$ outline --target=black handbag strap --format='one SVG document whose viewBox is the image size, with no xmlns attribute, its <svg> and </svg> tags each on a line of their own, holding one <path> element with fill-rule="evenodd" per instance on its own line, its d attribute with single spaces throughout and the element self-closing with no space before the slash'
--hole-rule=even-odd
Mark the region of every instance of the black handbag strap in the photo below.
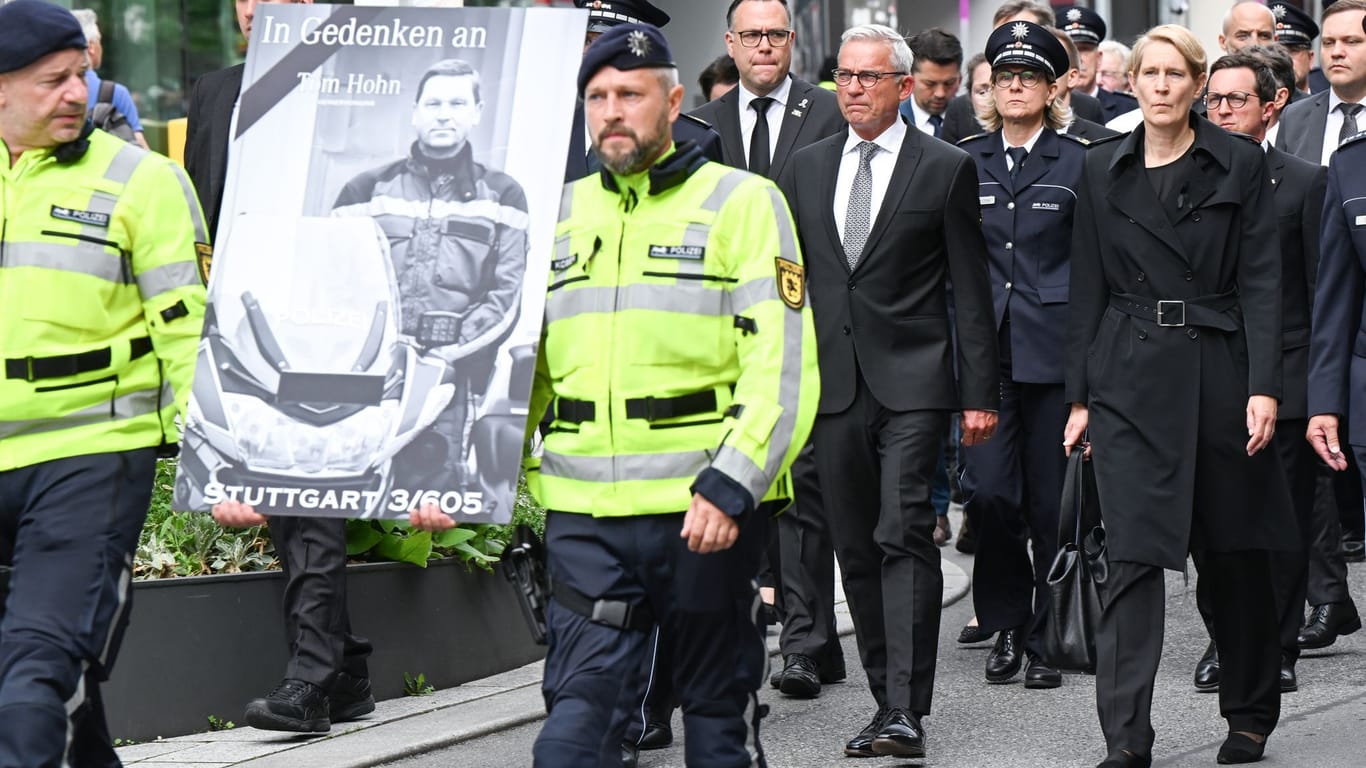
<svg viewBox="0 0 1366 768">
<path fill-rule="evenodd" d="M 1067 544 L 1080 545 L 1081 537 L 1082 510 L 1087 502 L 1085 475 L 1087 468 L 1084 461 L 1084 450 L 1082 444 L 1077 444 L 1069 457 L 1064 479 L 1059 514 L 1058 544 L 1060 550 Z"/>
</svg>

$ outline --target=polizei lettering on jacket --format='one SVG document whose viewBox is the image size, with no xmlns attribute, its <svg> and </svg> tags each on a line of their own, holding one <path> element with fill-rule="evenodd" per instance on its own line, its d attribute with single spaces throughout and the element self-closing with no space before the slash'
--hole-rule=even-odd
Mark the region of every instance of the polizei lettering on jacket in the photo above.
<svg viewBox="0 0 1366 768">
<path fill-rule="evenodd" d="M 309 17 L 300 23 L 298 41 L 302 45 L 387 47 L 428 47 L 485 48 L 487 43 L 487 30 L 483 27 L 458 26 L 450 30 L 434 25 L 405 24 L 401 19 L 395 18 L 380 24 L 362 23 L 353 17 L 339 23 L 326 18 Z M 264 44 L 293 45 L 294 31 L 289 25 L 267 15 L 262 31 L 261 39 Z"/>
</svg>

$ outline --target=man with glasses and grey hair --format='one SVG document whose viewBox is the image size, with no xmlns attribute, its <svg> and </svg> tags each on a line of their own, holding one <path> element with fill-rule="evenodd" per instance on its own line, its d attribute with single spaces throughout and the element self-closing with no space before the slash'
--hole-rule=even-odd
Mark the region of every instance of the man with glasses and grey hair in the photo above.
<svg viewBox="0 0 1366 768">
<path fill-rule="evenodd" d="M 963 445 L 982 444 L 995 430 L 999 397 L 997 335 L 979 207 L 977 171 L 968 153 L 907 126 L 897 110 L 912 89 L 910 48 L 896 31 L 881 25 L 863 25 L 845 31 L 834 76 L 838 102 L 850 128 L 797 152 L 779 181 L 793 212 L 808 268 L 822 389 L 812 438 L 829 525 L 857 633 L 861 657 L 878 710 L 844 748 L 848 756 L 924 757 L 925 737 L 921 719 L 931 712 L 943 584 L 930 491 L 944 436 L 956 411 L 962 414 Z M 950 318 L 947 282 L 952 284 L 955 313 Z"/>
</svg>

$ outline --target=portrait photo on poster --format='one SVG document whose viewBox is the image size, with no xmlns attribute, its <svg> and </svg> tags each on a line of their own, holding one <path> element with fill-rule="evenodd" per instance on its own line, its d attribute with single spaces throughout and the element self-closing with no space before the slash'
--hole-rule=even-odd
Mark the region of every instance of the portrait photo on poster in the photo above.
<svg viewBox="0 0 1366 768">
<path fill-rule="evenodd" d="M 268 514 L 402 518 L 418 504 L 433 503 L 463 522 L 507 522 L 515 497 L 560 184 L 553 174 L 536 173 L 537 164 L 565 155 L 572 105 L 572 72 L 558 85 L 525 65 L 528 48 L 564 58 L 577 54 L 561 23 L 548 22 L 547 9 L 462 9 L 263 5 L 253 32 L 237 113 L 206 322 L 176 485 L 176 506 L 201 511 L 232 498 Z M 510 153 L 523 125 L 548 111 L 564 111 L 561 134 Z M 548 84 L 569 95 L 545 100 Z"/>
</svg>

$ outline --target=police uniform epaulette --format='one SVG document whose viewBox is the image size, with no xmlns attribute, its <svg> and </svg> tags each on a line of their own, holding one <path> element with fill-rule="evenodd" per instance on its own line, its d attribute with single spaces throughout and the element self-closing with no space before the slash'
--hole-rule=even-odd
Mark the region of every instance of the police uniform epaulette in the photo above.
<svg viewBox="0 0 1366 768">
<path fill-rule="evenodd" d="M 1349 145 L 1360 142 L 1364 139 L 1366 139 L 1366 131 L 1361 131 L 1341 142 L 1338 147 L 1339 151 Z"/>
<path fill-rule="evenodd" d="M 985 132 L 976 134 L 958 140 L 957 145 L 961 146 L 971 141 L 978 139 L 987 137 L 991 135 L 990 133 Z"/>
<path fill-rule="evenodd" d="M 1087 141 L 1076 137 L 1071 137 L 1084 142 L 1088 149 L 1096 147 L 1103 144 L 1128 137 L 1129 133 L 1119 133 L 1114 135 L 1108 136 Z"/>
<path fill-rule="evenodd" d="M 707 121 L 686 113 L 680 113 L 678 120 L 694 123 L 698 126 L 705 129 L 714 129 L 711 123 Z"/>
<path fill-rule="evenodd" d="M 1094 141 L 1087 138 L 1074 135 L 1070 133 L 1057 133 L 1062 138 L 1067 139 L 1080 144 L 1086 147 L 1088 147 L 1094 143 Z"/>
<path fill-rule="evenodd" d="M 1262 141 L 1251 135 L 1243 132 L 1229 130 L 1227 133 L 1231 136 L 1245 140 L 1256 145 L 1260 146 Z"/>
</svg>

